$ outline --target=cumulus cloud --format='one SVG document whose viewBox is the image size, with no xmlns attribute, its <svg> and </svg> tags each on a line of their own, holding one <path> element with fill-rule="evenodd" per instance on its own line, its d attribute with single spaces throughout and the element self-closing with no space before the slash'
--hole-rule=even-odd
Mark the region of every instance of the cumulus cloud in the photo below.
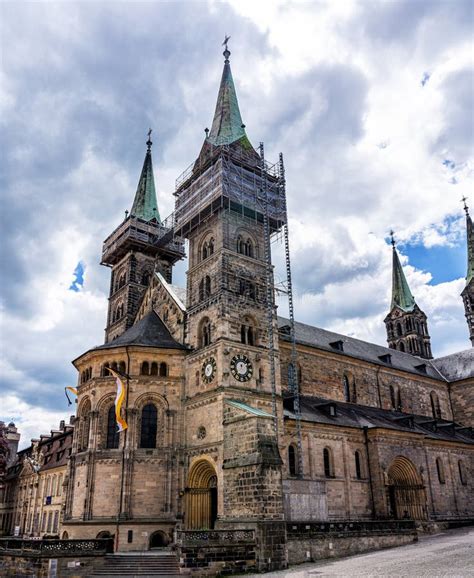
<svg viewBox="0 0 474 578">
<path fill-rule="evenodd" d="M 99 265 L 101 244 L 131 206 L 142 163 L 148 126 L 153 128 L 155 177 L 162 217 L 172 212 L 174 180 L 196 157 L 212 117 L 222 65 L 219 48 L 224 32 L 231 34 L 231 59 L 243 118 L 253 145 L 264 139 L 269 160 L 285 151 L 297 319 L 384 344 L 383 318 L 389 308 L 391 255 L 386 239 L 389 228 L 395 228 L 411 289 L 429 317 L 434 352 L 439 355 L 469 347 L 460 297 L 465 271 L 452 270 L 452 281 L 433 285 L 431 275 L 403 257 L 405 246 L 416 245 L 428 250 L 441 244 L 462 253 L 465 241 L 459 199 L 472 188 L 472 67 L 469 36 L 473 10 L 471 2 L 369 2 L 363 1 L 298 3 L 233 0 L 226 3 L 2 3 L 0 24 L 4 48 L 0 101 L 2 137 L 2 316 L 3 377 L 0 418 L 11 419 L 12 407 L 27 435 L 38 435 L 29 416 L 34 408 L 46 430 L 57 425 L 58 415 L 68 414 L 62 387 L 74 384 L 77 375 L 69 361 L 104 339 L 109 271 Z M 277 277 L 284 274 L 282 247 L 274 243 Z M 184 285 L 186 263 L 178 264 L 174 280 Z M 79 262 L 83 269 L 82 283 L 73 283 Z"/>
</svg>

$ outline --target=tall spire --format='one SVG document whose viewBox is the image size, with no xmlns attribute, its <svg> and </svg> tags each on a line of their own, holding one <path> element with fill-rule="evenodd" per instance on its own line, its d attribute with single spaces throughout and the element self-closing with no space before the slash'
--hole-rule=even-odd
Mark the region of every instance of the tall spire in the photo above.
<svg viewBox="0 0 474 578">
<path fill-rule="evenodd" d="M 229 60 L 230 53 L 227 44 L 230 37 L 226 37 L 224 41 L 225 49 L 223 53 L 225 60 L 214 116 L 211 128 L 206 140 L 215 146 L 228 145 L 236 141 L 241 140 L 241 144 L 251 146 L 246 135 L 245 129 L 240 112 Z"/>
<path fill-rule="evenodd" d="M 473 223 L 471 217 L 469 213 L 469 208 L 466 203 L 467 199 L 463 196 L 464 209 L 466 216 L 467 242 L 467 267 L 466 284 L 469 284 L 474 277 L 474 236 Z"/>
<path fill-rule="evenodd" d="M 152 144 L 151 137 L 152 129 L 148 130 L 147 150 L 135 197 L 131 211 L 131 215 L 147 221 L 154 219 L 161 222 L 157 203 L 152 162 L 151 149 Z"/>
<path fill-rule="evenodd" d="M 399 259 L 395 244 L 393 231 L 391 231 L 391 242 L 393 249 L 392 283 L 392 297 L 391 308 L 398 307 L 404 311 L 409 312 L 413 310 L 415 305 L 415 300 L 410 290 Z"/>
</svg>

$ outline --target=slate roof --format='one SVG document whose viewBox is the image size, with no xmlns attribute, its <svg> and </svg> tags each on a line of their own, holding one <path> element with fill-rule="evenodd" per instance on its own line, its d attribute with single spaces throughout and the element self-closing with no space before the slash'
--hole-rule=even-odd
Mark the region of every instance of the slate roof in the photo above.
<svg viewBox="0 0 474 578">
<path fill-rule="evenodd" d="M 298 343 L 307 345 L 338 354 L 352 357 L 387 367 L 391 367 L 419 375 L 425 375 L 440 380 L 446 380 L 428 360 L 389 348 L 357 339 L 298 322 L 295 322 L 296 339 Z M 291 338 L 285 334 L 284 326 L 289 327 L 289 320 L 278 316 L 278 323 L 280 331 L 280 338 L 287 341 Z M 342 342 L 343 351 L 339 350 L 329 344 Z M 380 358 L 389 354 L 391 363 L 385 362 Z M 417 366 L 425 366 L 426 373 L 420 369 L 416 369 Z"/>
<path fill-rule="evenodd" d="M 161 222 L 157 203 L 151 153 L 151 140 L 149 139 L 147 143 L 148 146 L 143 166 L 130 215 L 143 219 L 145 221 L 150 221 L 155 218 L 159 224 Z"/>
<path fill-rule="evenodd" d="M 370 429 L 375 428 L 382 428 L 419 434 L 435 439 L 453 441 L 460 441 L 467 443 L 474 444 L 472 428 L 463 427 L 445 420 L 435 420 L 422 416 L 348 403 L 338 402 L 314 396 L 300 396 L 301 421 L 362 429 L 366 427 Z M 284 402 L 284 417 L 295 419 L 292 398 L 287 398 Z M 329 406 L 335 406 L 335 416 L 330 415 Z"/>
<path fill-rule="evenodd" d="M 473 348 L 443 357 L 435 359 L 431 362 L 446 379 L 451 382 L 472 378 L 474 378 L 474 348 Z"/>
<path fill-rule="evenodd" d="M 109 349 L 121 346 L 129 345 L 142 346 L 171 349 L 186 349 L 185 346 L 177 342 L 171 335 L 165 325 L 154 311 L 152 311 L 131 327 L 116 339 L 103 345 L 95 347 L 93 350 Z"/>
</svg>

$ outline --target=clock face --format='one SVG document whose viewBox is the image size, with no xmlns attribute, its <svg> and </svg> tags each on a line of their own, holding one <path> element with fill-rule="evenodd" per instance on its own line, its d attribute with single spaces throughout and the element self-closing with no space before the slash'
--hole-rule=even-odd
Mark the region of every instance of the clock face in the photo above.
<svg viewBox="0 0 474 578">
<path fill-rule="evenodd" d="M 230 365 L 231 372 L 233 376 L 237 381 L 244 382 L 250 380 L 252 376 L 253 372 L 253 368 L 251 362 L 245 355 L 239 354 L 232 358 Z"/>
<path fill-rule="evenodd" d="M 205 383 L 210 383 L 213 379 L 215 375 L 217 367 L 215 359 L 212 357 L 205 360 L 203 364 L 201 372 L 202 378 Z"/>
</svg>

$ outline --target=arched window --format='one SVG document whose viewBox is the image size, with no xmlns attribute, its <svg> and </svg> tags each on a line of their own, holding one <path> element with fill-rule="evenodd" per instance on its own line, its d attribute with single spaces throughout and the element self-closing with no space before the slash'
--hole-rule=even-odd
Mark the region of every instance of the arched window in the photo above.
<svg viewBox="0 0 474 578">
<path fill-rule="evenodd" d="M 156 448 L 157 424 L 157 410 L 155 405 L 150 403 L 144 406 L 142 410 L 141 421 L 141 425 L 140 448 Z"/>
<path fill-rule="evenodd" d="M 118 371 L 118 367 L 117 362 L 115 362 L 115 361 L 111 363 L 110 366 L 111 369 L 116 372 Z"/>
<path fill-rule="evenodd" d="M 56 475 L 54 475 L 52 481 L 51 492 L 51 496 L 55 496 L 56 494 L 56 489 L 57 479 Z"/>
<path fill-rule="evenodd" d="M 243 296 L 251 299 L 254 300 L 256 299 L 256 293 L 255 284 L 252 282 L 246 279 L 240 279 L 239 282 L 239 294 Z"/>
<path fill-rule="evenodd" d="M 158 375 L 158 366 L 157 362 L 152 362 L 150 368 L 150 375 Z"/>
<path fill-rule="evenodd" d="M 355 456 L 355 464 L 356 478 L 358 479 L 362 479 L 361 462 L 360 453 L 359 451 L 355 451 L 354 458 Z"/>
<path fill-rule="evenodd" d="M 119 446 L 119 433 L 117 429 L 115 410 L 115 405 L 111 405 L 109 409 L 107 415 L 106 447 L 108 449 L 117 449 Z"/>
<path fill-rule="evenodd" d="M 254 251 L 252 239 L 248 238 L 245 244 L 245 255 L 252 257 L 254 256 Z"/>
<path fill-rule="evenodd" d="M 439 399 L 437 394 L 433 391 L 432 391 L 430 395 L 431 402 L 432 414 L 435 419 L 441 419 L 441 411 Z"/>
<path fill-rule="evenodd" d="M 125 375 L 126 371 L 126 366 L 124 361 L 120 361 L 118 365 L 118 372 L 123 375 Z"/>
<path fill-rule="evenodd" d="M 438 480 L 440 484 L 445 484 L 444 468 L 443 465 L 441 458 L 437 458 L 436 461 Z"/>
<path fill-rule="evenodd" d="M 237 252 L 241 254 L 243 254 L 244 248 L 243 249 L 244 243 L 242 237 L 239 235 L 237 239 Z"/>
<path fill-rule="evenodd" d="M 397 407 L 396 409 L 401 412 L 402 410 L 402 402 L 400 389 L 398 386 L 397 393 Z"/>
<path fill-rule="evenodd" d="M 159 376 L 162 377 L 166 377 L 168 374 L 168 367 L 166 363 L 165 362 L 161 362 L 159 366 Z"/>
<path fill-rule="evenodd" d="M 144 361 L 141 366 L 141 375 L 148 375 L 150 374 L 150 370 L 149 363 L 146 361 Z"/>
<path fill-rule="evenodd" d="M 391 405 L 393 409 L 396 409 L 396 399 L 395 390 L 393 386 L 391 384 L 389 389 L 390 391 L 390 397 Z"/>
<path fill-rule="evenodd" d="M 57 496 L 61 496 L 62 494 L 62 492 L 63 476 L 61 473 L 58 478 L 57 492 Z"/>
<path fill-rule="evenodd" d="M 255 344 L 254 337 L 254 330 L 251 326 L 247 325 L 241 325 L 241 343 L 254 346 L 253 345 Z"/>
<path fill-rule="evenodd" d="M 211 344 L 211 325 L 210 321 L 207 317 L 201 320 L 198 337 L 199 347 L 205 347 Z"/>
<path fill-rule="evenodd" d="M 147 286 L 149 285 L 150 277 L 150 272 L 146 271 L 142 274 L 142 285 Z"/>
<path fill-rule="evenodd" d="M 405 352 L 405 346 L 403 342 L 400 342 L 399 345 L 399 349 L 401 352 Z"/>
<path fill-rule="evenodd" d="M 464 465 L 462 460 L 458 460 L 458 465 L 459 479 L 462 485 L 467 485 L 467 479 L 464 470 Z"/>
<path fill-rule="evenodd" d="M 202 249 L 202 260 L 206 259 L 208 256 L 208 246 L 207 242 L 204 242 Z"/>
<path fill-rule="evenodd" d="M 291 445 L 288 448 L 288 460 L 289 474 L 292 476 L 296 476 L 298 472 L 297 457 L 296 449 L 295 446 Z"/>
<path fill-rule="evenodd" d="M 396 328 L 397 336 L 402 336 L 403 332 L 402 330 L 402 326 L 400 322 L 399 321 L 396 325 Z"/>
<path fill-rule="evenodd" d="M 332 457 L 331 452 L 329 448 L 325 448 L 324 447 L 323 452 L 324 472 L 325 476 L 329 478 L 334 477 L 333 466 Z"/>
<path fill-rule="evenodd" d="M 214 252 L 214 240 L 212 237 L 209 241 L 208 246 L 208 253 L 210 257 Z"/>
<path fill-rule="evenodd" d="M 350 394 L 350 385 L 348 376 L 345 374 L 344 373 L 343 379 L 344 397 L 346 402 L 350 402 L 351 401 Z"/>
</svg>

